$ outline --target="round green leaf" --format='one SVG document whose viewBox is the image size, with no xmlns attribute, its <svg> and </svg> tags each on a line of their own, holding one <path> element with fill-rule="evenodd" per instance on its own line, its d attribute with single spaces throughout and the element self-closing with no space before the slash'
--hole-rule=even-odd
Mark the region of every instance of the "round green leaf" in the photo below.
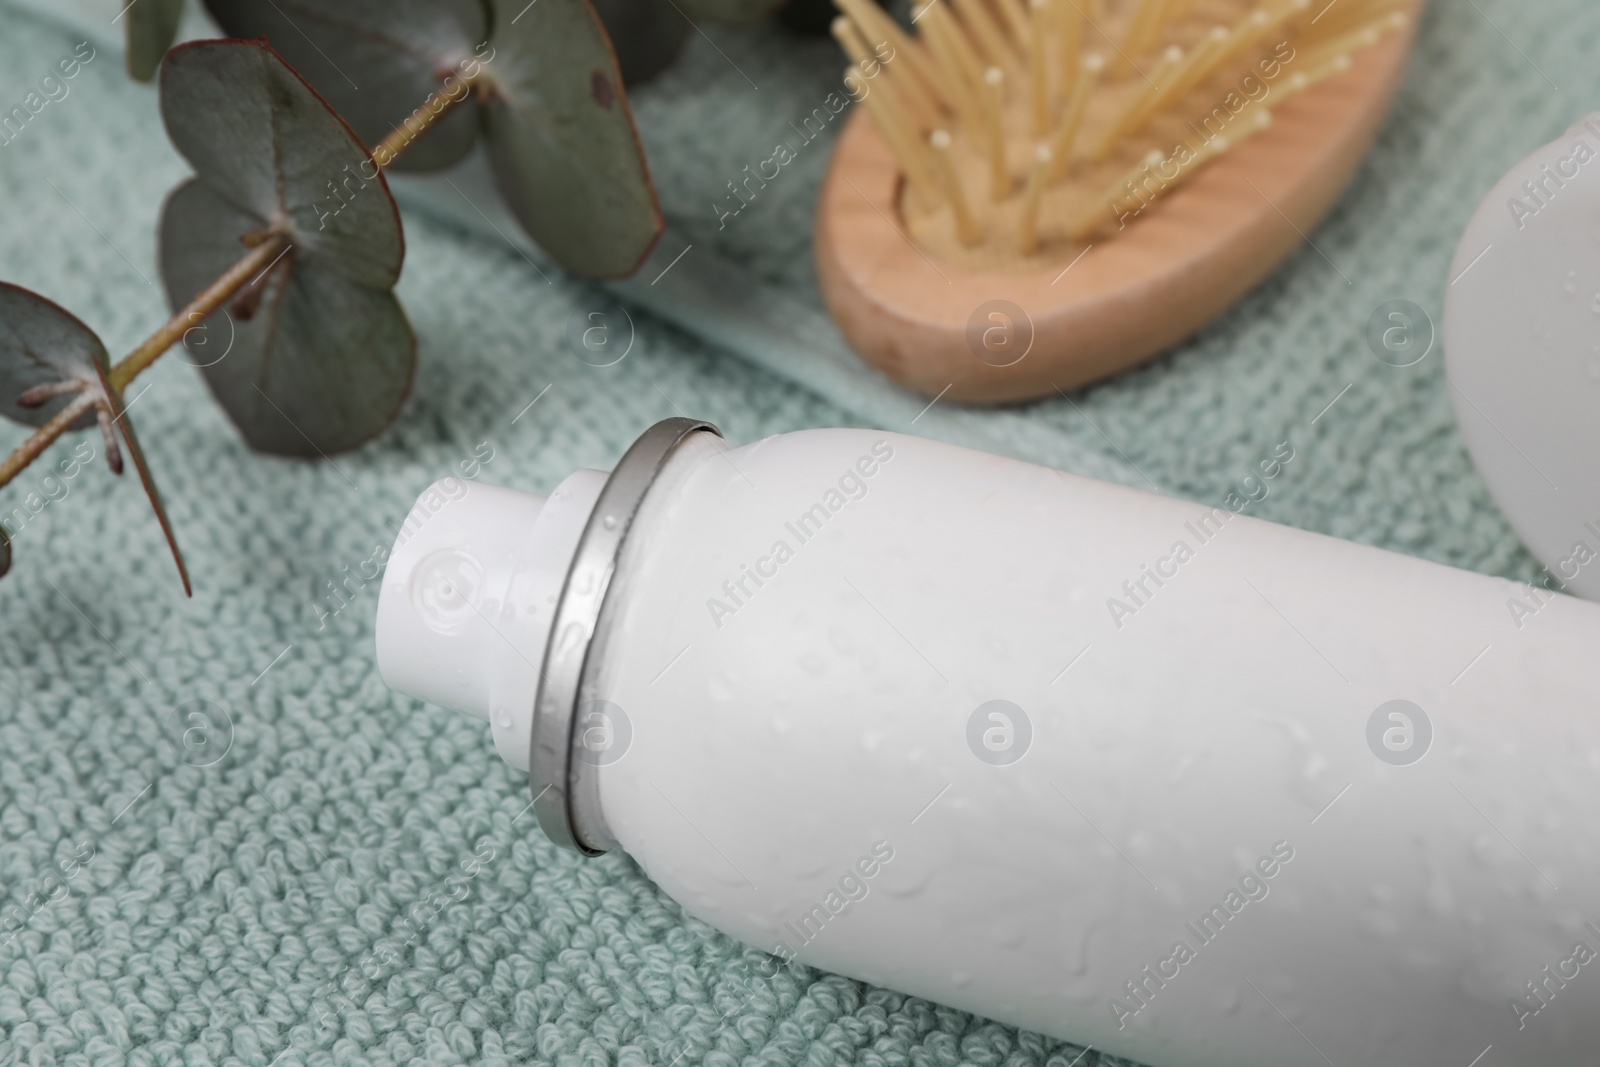
<svg viewBox="0 0 1600 1067">
<path fill-rule="evenodd" d="M 339 272 L 297 259 L 298 245 L 236 298 L 187 335 L 185 342 L 212 391 L 252 447 L 268 453 L 312 457 L 354 448 L 389 426 L 407 396 L 415 363 L 415 338 L 392 290 L 360 284 Z M 160 268 L 174 309 L 234 264 L 243 250 L 238 236 L 260 225 L 256 218 L 239 213 L 196 179 L 177 188 L 164 205 L 160 229 Z"/>
<path fill-rule="evenodd" d="M 183 14 L 184 0 L 136 0 L 123 11 L 126 46 L 126 64 L 129 75 L 139 81 L 148 81 L 153 78 L 164 56 L 176 37 Z"/>
<path fill-rule="evenodd" d="M 21 406 L 18 399 L 28 390 L 65 383 L 78 383 L 80 387 L 93 388 L 109 363 L 108 352 L 96 334 L 70 313 L 45 298 L 20 287 L 0 282 L 0 414 L 15 422 L 34 427 L 42 426 L 78 397 L 78 391 L 63 392 L 34 407 Z M 86 428 L 96 420 L 92 410 L 74 423 L 72 429 Z"/>
<path fill-rule="evenodd" d="M 632 87 L 650 79 L 669 66 L 677 56 L 692 26 L 691 21 L 667 0 L 592 0 L 613 47 L 624 84 Z"/>
<path fill-rule="evenodd" d="M 252 447 L 272 453 L 309 456 L 351 449 L 384 429 L 398 412 L 409 390 L 415 363 L 415 338 L 392 290 L 403 259 L 403 240 L 395 207 L 386 184 L 353 134 L 307 85 L 262 42 L 218 41 L 186 44 L 170 52 L 162 74 L 162 113 L 173 143 L 193 165 L 197 177 L 179 186 L 163 206 L 160 230 L 160 265 L 170 304 L 179 309 L 240 259 L 269 229 L 284 235 L 289 247 L 230 302 L 196 325 L 186 342 L 213 392 Z"/>
<path fill-rule="evenodd" d="M 398 213 L 384 179 L 346 123 L 262 41 L 196 41 L 171 50 L 162 74 L 161 111 L 171 142 L 190 163 L 202 184 L 261 228 L 281 221 L 292 233 L 296 262 L 340 271 L 363 285 L 389 287 L 397 280 L 403 256 L 403 238 Z"/>
<path fill-rule="evenodd" d="M 487 18 L 482 0 L 343 0 L 336 4 L 306 0 L 206 0 L 206 7 L 226 33 L 237 38 L 267 37 L 274 48 L 327 99 L 370 149 L 413 114 L 436 91 L 457 98 L 468 91 L 459 74 L 476 70 L 475 49 L 488 38 Z M 457 108 L 412 142 L 394 162 L 395 169 L 421 171 L 439 169 L 460 160 L 471 148 L 478 131 L 477 118 L 471 105 Z"/>
<path fill-rule="evenodd" d="M 493 52 L 482 73 L 490 90 L 485 117 L 488 157 L 501 195 L 526 232 L 568 270 L 591 277 L 622 277 L 635 270 L 652 248 L 662 228 L 662 217 L 610 44 L 589 0 L 544 0 L 525 6 L 517 0 L 493 0 Z"/>
</svg>

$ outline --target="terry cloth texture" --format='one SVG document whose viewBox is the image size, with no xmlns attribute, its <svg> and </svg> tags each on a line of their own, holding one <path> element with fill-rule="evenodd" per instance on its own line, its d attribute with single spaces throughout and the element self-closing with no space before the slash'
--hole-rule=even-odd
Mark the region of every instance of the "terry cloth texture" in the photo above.
<svg viewBox="0 0 1600 1067">
<path fill-rule="evenodd" d="M 401 297 L 421 339 L 416 391 L 395 428 L 369 447 L 331 462 L 290 462 L 249 454 L 180 353 L 166 356 L 129 397 L 196 583 L 186 602 L 138 486 L 95 465 L 48 485 L 43 462 L 0 493 L 6 510 L 36 491 L 47 504 L 15 535 L 16 569 L 0 586 L 0 902 L 24 927 L 0 938 L 0 1064 L 535 1064 L 643 1067 L 1091 1067 L 1099 1054 L 820 972 L 759 977 L 762 958 L 686 916 L 619 853 L 588 861 L 549 846 L 528 816 L 526 782 L 498 759 L 481 723 L 390 694 L 374 669 L 372 583 L 340 603 L 325 592 L 387 544 L 419 489 L 480 455 L 484 480 L 544 493 L 576 467 L 608 468 L 641 428 L 678 410 L 716 420 L 735 443 L 806 426 L 885 424 L 884 415 L 823 398 L 643 312 L 629 357 L 606 369 L 583 364 L 564 340 L 569 321 L 597 300 L 591 286 L 537 272 L 517 253 L 410 212 Z M 1587 0 L 1437 0 L 1427 15 L 1408 77 L 1371 157 L 1337 210 L 1269 281 L 1181 351 L 1101 386 L 992 417 L 996 435 L 1043 430 L 1073 444 L 1089 466 L 1215 504 L 1282 441 L 1296 454 L 1251 514 L 1507 577 L 1537 575 L 1475 475 L 1453 422 L 1438 352 L 1403 370 L 1376 361 L 1362 339 L 1369 314 L 1388 299 L 1410 299 L 1437 316 L 1455 239 L 1478 201 L 1508 166 L 1600 102 L 1600 8 Z M 153 256 L 158 205 L 187 169 L 163 136 L 153 90 L 126 81 L 118 57 L 106 48 L 0 152 L 0 277 L 56 298 L 124 353 L 165 317 Z M 829 145 L 808 144 L 740 215 L 723 220 L 729 181 L 760 160 L 836 85 L 842 63 L 832 46 L 764 28 L 693 33 L 680 64 L 638 95 L 638 112 L 667 215 L 683 235 L 814 308 L 809 216 Z M 31 15 L 0 10 L 0 112 L 18 104 L 79 38 Z M 52 451 L 53 463 L 100 441 L 89 433 Z M 901 428 L 943 434 L 935 418 Z"/>
</svg>

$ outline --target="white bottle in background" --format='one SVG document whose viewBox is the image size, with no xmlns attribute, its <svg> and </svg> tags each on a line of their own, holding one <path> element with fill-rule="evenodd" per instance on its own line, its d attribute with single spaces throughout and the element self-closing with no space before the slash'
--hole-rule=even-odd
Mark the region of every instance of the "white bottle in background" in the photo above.
<svg viewBox="0 0 1600 1067">
<path fill-rule="evenodd" d="M 755 948 L 1161 1067 L 1444 1067 L 1600 1064 L 1600 678 L 1600 606 L 1233 514 L 902 435 L 860 430 L 805 430 L 730 449 L 704 424 L 670 419 L 643 436 L 610 476 L 580 470 L 548 498 L 445 479 L 418 502 L 389 561 L 379 605 L 378 654 L 384 679 L 397 690 L 488 718 L 500 754 L 531 772 L 541 824 L 554 839 L 592 853 L 620 846 L 691 913 Z M 1261 464 L 1263 477 L 1293 456 L 1287 443 Z"/>
</svg>

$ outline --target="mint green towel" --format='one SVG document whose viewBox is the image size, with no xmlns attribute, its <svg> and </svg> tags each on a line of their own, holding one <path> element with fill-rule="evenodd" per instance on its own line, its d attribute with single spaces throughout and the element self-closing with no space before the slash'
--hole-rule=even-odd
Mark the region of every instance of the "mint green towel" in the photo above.
<svg viewBox="0 0 1600 1067">
<path fill-rule="evenodd" d="M 524 780 L 499 761 L 482 724 L 390 694 L 373 667 L 371 581 L 329 593 L 388 542 L 417 491 L 463 464 L 487 481 L 543 492 L 576 467 L 608 467 L 642 427 L 680 411 L 716 420 L 736 443 L 803 426 L 867 424 L 972 440 L 1215 503 L 1282 441 L 1296 453 L 1252 514 L 1512 578 L 1537 571 L 1491 503 L 1454 428 L 1438 352 L 1405 370 L 1377 362 L 1362 340 L 1368 315 L 1387 299 L 1410 299 L 1437 315 L 1454 240 L 1480 197 L 1509 165 L 1600 102 L 1600 7 L 1582 0 L 1435 0 L 1393 116 L 1343 204 L 1275 277 L 1179 353 L 1068 399 L 976 416 L 938 408 L 911 425 L 923 401 L 789 366 L 716 348 L 717 323 L 671 323 L 637 310 L 630 355 L 607 369 L 583 364 L 565 340 L 569 322 L 606 298 L 589 285 L 538 273 L 518 252 L 411 211 L 402 298 L 421 338 L 417 389 L 396 428 L 362 452 L 315 464 L 251 456 L 177 353 L 140 381 L 129 397 L 196 581 L 187 602 L 136 484 L 71 464 L 72 447 L 101 449 L 93 434 L 62 445 L 0 494 L 0 511 L 36 501 L 15 539 L 16 566 L 0 594 L 0 1064 L 385 1064 L 409 1062 L 644 1067 L 1092 1067 L 1098 1054 L 821 972 L 763 977 L 762 958 L 687 917 L 620 854 L 587 861 L 549 846 L 534 827 Z M 160 199 L 186 172 L 161 131 L 153 90 L 128 84 L 106 47 L 70 85 L 0 148 L 0 277 L 55 297 L 123 353 L 164 318 L 152 241 Z M 796 43 L 777 30 L 708 30 L 636 104 L 665 209 L 679 234 L 816 314 L 809 219 L 829 145 L 808 144 L 750 207 L 718 224 L 727 181 L 760 159 L 833 88 L 843 64 L 827 42 Z M 9 112 L 80 38 L 43 19 L 0 9 L 0 113 Z M 45 482 L 58 460 L 75 474 Z"/>
</svg>

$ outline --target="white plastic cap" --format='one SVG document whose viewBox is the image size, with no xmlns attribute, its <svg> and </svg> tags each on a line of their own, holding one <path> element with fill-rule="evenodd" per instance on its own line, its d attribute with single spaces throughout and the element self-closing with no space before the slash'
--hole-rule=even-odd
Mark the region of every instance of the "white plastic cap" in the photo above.
<svg viewBox="0 0 1600 1067">
<path fill-rule="evenodd" d="M 570 475 L 547 498 L 451 477 L 438 481 L 420 496 L 403 525 L 388 560 L 378 603 L 376 629 L 377 661 L 384 683 L 400 693 L 488 720 L 497 752 L 511 766 L 528 770 L 534 704 L 549 630 L 576 546 L 607 476 L 586 468 Z"/>
<path fill-rule="evenodd" d="M 1513 167 L 1484 199 L 1461 237 L 1448 274 L 1440 334 L 1457 423 L 1477 469 L 1507 520 L 1547 571 L 1532 583 L 1600 601 L 1600 567 L 1592 562 L 1600 545 L 1600 322 L 1596 218 L 1600 217 L 1600 115 L 1597 111 Z"/>
<path fill-rule="evenodd" d="M 427 702 L 462 711 L 488 722 L 491 708 L 490 680 L 499 637 L 494 624 L 516 569 L 519 552 L 531 534 L 544 503 L 543 496 L 448 477 L 434 483 L 419 498 L 405 520 L 389 558 L 379 600 L 376 625 L 378 664 L 383 681 L 392 689 Z"/>
</svg>

